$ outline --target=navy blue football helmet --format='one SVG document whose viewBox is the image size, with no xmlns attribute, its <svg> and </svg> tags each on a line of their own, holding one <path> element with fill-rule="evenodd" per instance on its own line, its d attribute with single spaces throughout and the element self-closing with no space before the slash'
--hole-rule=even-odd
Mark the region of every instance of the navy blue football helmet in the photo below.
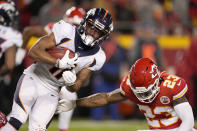
<svg viewBox="0 0 197 131">
<path fill-rule="evenodd" d="M 13 1 L 9 0 L 5 1 L 1 1 L 0 6 L 0 24 L 6 26 L 12 26 L 15 20 L 15 19 L 18 15 L 19 14 L 17 9 L 16 8 L 16 7 Z"/>
<path fill-rule="evenodd" d="M 82 21 L 79 28 L 79 32 L 83 41 L 84 44 L 91 47 L 97 45 L 101 43 L 108 38 L 108 37 L 112 30 L 113 32 L 113 26 L 112 17 L 110 13 L 106 10 L 102 8 L 93 8 L 88 11 Z M 88 24 L 97 29 L 102 33 L 100 34 L 102 34 L 100 38 L 96 39 L 89 40 L 89 36 L 86 33 L 86 27 Z"/>
</svg>

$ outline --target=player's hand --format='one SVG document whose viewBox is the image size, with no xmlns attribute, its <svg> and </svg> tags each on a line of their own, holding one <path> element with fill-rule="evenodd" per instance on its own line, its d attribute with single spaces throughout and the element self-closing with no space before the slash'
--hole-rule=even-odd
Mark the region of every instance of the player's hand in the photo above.
<svg viewBox="0 0 197 131">
<path fill-rule="evenodd" d="M 56 111 L 56 115 L 58 113 L 65 112 L 69 111 L 76 107 L 76 100 L 73 100 L 63 99 L 59 101 Z"/>
<path fill-rule="evenodd" d="M 70 86 L 74 85 L 77 78 L 76 73 L 73 71 L 64 71 L 62 75 L 63 78 L 66 86 Z"/>
<path fill-rule="evenodd" d="M 62 59 L 57 60 L 56 65 L 58 68 L 65 69 L 70 69 L 75 67 L 77 62 L 78 56 L 79 55 L 75 54 L 75 57 L 71 58 L 69 58 L 69 54 L 70 52 L 68 49 Z"/>
</svg>

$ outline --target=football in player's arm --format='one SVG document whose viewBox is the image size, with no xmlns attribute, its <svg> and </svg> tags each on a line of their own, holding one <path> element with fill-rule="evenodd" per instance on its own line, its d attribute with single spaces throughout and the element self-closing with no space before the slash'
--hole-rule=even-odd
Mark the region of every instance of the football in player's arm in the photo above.
<svg viewBox="0 0 197 131">
<path fill-rule="evenodd" d="M 158 130 L 189 131 L 194 131 L 194 118 L 192 109 L 185 95 L 188 89 L 187 85 L 183 79 L 174 75 L 168 74 L 164 72 L 159 72 L 158 68 L 154 61 L 148 58 L 141 58 L 135 62 L 127 76 L 125 76 L 121 83 L 120 88 L 108 93 L 102 93 L 94 94 L 90 96 L 79 99 L 76 101 L 61 100 L 57 109 L 57 112 L 68 111 L 76 106 L 91 107 L 97 107 L 104 106 L 109 104 L 116 103 L 128 99 L 136 103 L 139 107 L 140 111 L 144 114 L 146 118 L 150 129 L 153 130 Z"/>
</svg>

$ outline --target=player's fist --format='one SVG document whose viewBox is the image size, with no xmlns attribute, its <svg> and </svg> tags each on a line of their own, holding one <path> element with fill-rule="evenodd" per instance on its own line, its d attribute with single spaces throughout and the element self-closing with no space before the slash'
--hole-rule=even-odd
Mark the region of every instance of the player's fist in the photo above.
<svg viewBox="0 0 197 131">
<path fill-rule="evenodd" d="M 75 67 L 77 62 L 78 56 L 76 53 L 75 56 L 72 58 L 69 57 L 70 51 L 71 50 L 67 50 L 65 54 L 61 59 L 57 59 L 56 65 L 58 68 L 65 69 L 70 69 Z"/>
<path fill-rule="evenodd" d="M 5 126 L 6 122 L 7 124 L 7 119 L 5 115 L 1 112 L 0 113 L 0 128 L 4 126 Z"/>
<path fill-rule="evenodd" d="M 56 111 L 56 113 L 66 112 L 71 110 L 76 107 L 76 101 L 74 100 L 63 99 L 59 101 Z"/>
<path fill-rule="evenodd" d="M 76 73 L 73 71 L 64 71 L 62 75 L 63 78 L 66 86 L 70 86 L 74 85 L 77 78 Z"/>
</svg>

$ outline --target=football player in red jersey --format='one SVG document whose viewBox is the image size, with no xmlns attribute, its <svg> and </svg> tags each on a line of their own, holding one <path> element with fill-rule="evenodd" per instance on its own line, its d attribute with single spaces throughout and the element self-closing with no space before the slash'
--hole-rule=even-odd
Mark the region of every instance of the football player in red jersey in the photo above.
<svg viewBox="0 0 197 131">
<path fill-rule="evenodd" d="M 64 100 L 60 101 L 57 111 L 58 112 L 66 111 L 75 107 L 75 106 L 92 107 L 97 107 L 104 106 L 109 104 L 114 103 L 128 99 L 134 102 L 138 105 L 140 110 L 145 116 L 147 120 L 150 130 L 157 130 L 162 131 L 160 130 L 177 131 L 194 131 L 194 118 L 192 109 L 185 96 L 188 89 L 187 85 L 184 79 L 181 78 L 174 75 L 168 74 L 165 72 L 160 72 L 155 62 L 148 58 L 141 58 L 135 62 L 127 76 L 125 76 L 121 83 L 120 88 L 108 93 L 100 93 L 96 94 L 83 98 L 79 99 L 76 101 L 72 101 Z"/>
</svg>

